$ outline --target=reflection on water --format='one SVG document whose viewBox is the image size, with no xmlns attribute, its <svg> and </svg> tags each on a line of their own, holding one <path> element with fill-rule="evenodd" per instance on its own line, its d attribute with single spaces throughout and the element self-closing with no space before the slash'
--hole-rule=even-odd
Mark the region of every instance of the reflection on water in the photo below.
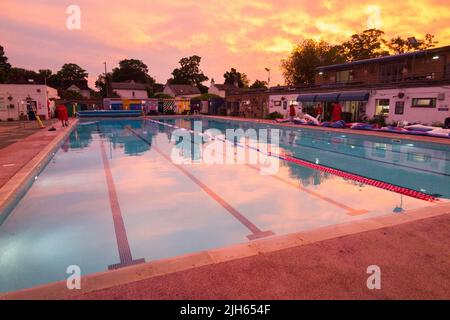
<svg viewBox="0 0 450 320">
<path fill-rule="evenodd" d="M 443 145 L 426 145 L 420 142 L 397 142 L 387 139 L 364 137 L 303 129 L 299 130 L 286 128 L 280 128 L 280 146 L 282 151 L 303 160 L 382 181 L 434 195 L 450 198 L 450 153 L 449 148 Z M 143 120 L 116 120 L 112 121 L 100 121 L 84 125 L 79 125 L 72 133 L 70 137 L 70 145 L 72 149 L 88 147 L 92 141 L 92 134 L 99 134 L 109 142 L 112 149 L 123 148 L 125 154 L 132 156 L 137 156 L 149 151 L 156 136 L 165 137 L 167 142 L 171 141 L 173 129 L 162 125 Z M 291 177 L 299 180 L 304 186 L 321 184 L 325 180 L 330 178 L 329 174 L 297 165 L 292 163 L 282 161 L 280 165 L 288 167 Z M 267 125 L 209 120 L 201 120 L 203 131 L 213 128 L 219 130 L 224 133 L 229 128 L 246 130 L 250 128 L 274 128 Z M 189 145 L 183 144 L 181 138 L 175 142 L 175 148 L 184 148 L 179 154 L 197 163 L 200 158 L 199 146 L 193 143 Z M 195 120 L 173 119 L 167 119 L 163 121 L 182 128 L 193 129 Z M 136 139 L 126 127 L 130 127 L 145 139 L 149 144 L 140 139 Z"/>
<path fill-rule="evenodd" d="M 249 235 L 279 235 L 313 229 L 388 214 L 400 214 L 404 211 L 430 206 L 428 202 L 362 184 L 281 160 L 277 175 L 261 175 L 258 165 L 191 164 L 174 166 L 167 157 L 173 148 L 182 146 L 171 141 L 173 129 L 149 121 L 120 119 L 90 122 L 79 124 L 0 228 L 0 291 L 9 291 L 65 279 L 67 265 L 80 265 L 83 275 L 103 271 L 111 265 L 123 261 L 115 223 L 121 216 L 123 223 L 120 240 L 126 238 L 133 258 L 144 258 L 149 261 L 246 242 Z M 448 198 L 448 150 L 439 145 L 429 148 L 421 144 L 411 146 L 406 143 L 397 144 L 387 141 L 313 132 L 309 130 L 284 130 L 280 131 L 281 151 L 311 162 L 397 182 L 407 186 L 443 194 Z M 245 123 L 202 120 L 203 129 L 216 128 L 223 132 L 227 128 L 272 127 Z M 199 157 L 194 143 L 182 151 L 185 157 L 195 160 Z M 186 129 L 194 128 L 192 120 L 166 120 Z"/>
</svg>

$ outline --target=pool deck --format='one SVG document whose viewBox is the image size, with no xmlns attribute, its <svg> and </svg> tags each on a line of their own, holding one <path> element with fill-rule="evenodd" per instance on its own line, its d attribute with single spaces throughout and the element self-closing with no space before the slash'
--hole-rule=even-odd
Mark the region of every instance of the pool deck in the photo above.
<svg viewBox="0 0 450 320">
<path fill-rule="evenodd" d="M 348 299 L 450 299 L 450 238 L 447 233 L 450 228 L 450 202 L 442 202 L 428 207 L 409 211 L 395 215 L 390 214 L 353 223 L 342 224 L 310 231 L 256 240 L 236 245 L 146 263 L 84 276 L 81 290 L 68 290 L 64 281 L 0 295 L 0 299 Z M 55 126 L 58 131 L 50 132 L 45 129 L 5 148 L 0 150 L 0 164 L 18 162 L 17 167 L 7 172 L 2 170 L 6 181 L 0 190 L 25 178 L 25 171 L 35 168 L 56 147 L 64 140 L 69 130 Z M 382 290 L 370 290 L 366 288 L 367 267 L 375 264 L 381 267 Z M 396 135 L 408 139 L 443 143 L 444 139 L 416 136 Z M 20 155 L 12 156 L 17 151 Z"/>
<path fill-rule="evenodd" d="M 79 120 L 73 120 L 67 128 L 62 127 L 61 122 L 47 122 L 45 128 L 35 130 L 33 134 L 26 135 L 19 141 L 7 145 L 0 149 L 0 212 L 1 213 L 11 200 L 13 196 L 23 185 L 32 174 L 38 172 L 50 153 L 54 151 L 59 145 L 68 135 L 72 127 Z M 18 127 L 14 129 L 20 133 L 21 130 L 27 130 L 27 127 Z M 56 131 L 47 131 L 53 125 Z M 0 214 L 0 223 L 4 220 Z"/>
</svg>

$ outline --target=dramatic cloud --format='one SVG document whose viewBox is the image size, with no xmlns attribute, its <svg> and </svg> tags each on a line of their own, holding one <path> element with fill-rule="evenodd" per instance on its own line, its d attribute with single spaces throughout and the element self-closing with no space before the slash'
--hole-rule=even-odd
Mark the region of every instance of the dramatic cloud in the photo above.
<svg viewBox="0 0 450 320">
<path fill-rule="evenodd" d="M 208 0 L 182 0 L 177 1 L 159 0 L 96 1 L 80 0 L 32 0 L 28 1 L 2 0 L 0 6 L 0 44 L 4 46 L 11 62 L 15 65 L 33 69 L 46 68 L 57 70 L 65 62 L 76 62 L 89 71 L 91 85 L 103 68 L 103 62 L 107 61 L 109 69 L 115 66 L 119 60 L 125 58 L 141 58 L 149 67 L 152 75 L 160 82 L 165 82 L 181 57 L 197 54 L 203 57 L 202 68 L 209 77 L 221 82 L 223 73 L 232 66 L 248 74 L 251 79 L 266 79 L 265 66 L 272 69 L 272 84 L 283 83 L 279 68 L 281 59 L 287 55 L 295 43 L 307 38 L 322 39 L 332 42 L 342 41 L 352 34 L 366 29 L 368 25 L 380 26 L 390 36 L 401 35 L 422 37 L 427 32 L 435 34 L 441 45 L 450 44 L 450 7 L 447 0 L 401 1 L 384 0 L 380 1 L 350 0 L 345 2 L 334 0 L 315 1 L 305 0 L 236 0 L 230 1 Z M 69 30 L 66 26 L 67 15 L 66 8 L 73 3 L 81 8 L 81 30 Z"/>
</svg>

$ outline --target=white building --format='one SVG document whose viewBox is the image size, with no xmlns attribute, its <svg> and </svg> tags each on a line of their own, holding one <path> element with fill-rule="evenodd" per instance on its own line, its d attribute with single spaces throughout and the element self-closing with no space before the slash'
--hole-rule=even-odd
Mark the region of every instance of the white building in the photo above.
<svg viewBox="0 0 450 320">
<path fill-rule="evenodd" d="M 0 84 L 0 118 L 3 122 L 9 120 L 7 119 L 18 120 L 22 117 L 24 118 L 33 118 L 34 114 L 35 109 L 41 119 L 49 119 L 54 114 L 55 104 L 53 100 L 59 98 L 56 89 L 44 85 L 32 84 Z"/>
<path fill-rule="evenodd" d="M 297 101 L 299 94 L 298 92 L 289 92 L 283 93 L 277 92 L 269 94 L 269 113 L 277 112 L 284 116 L 288 117 L 289 109 L 290 105 L 294 105 L 297 107 L 301 107 Z"/>
<path fill-rule="evenodd" d="M 74 84 L 73 84 L 66 89 L 66 90 L 75 92 L 79 93 L 82 97 L 89 99 L 91 97 L 91 93 L 89 89 L 90 88 L 81 88 L 78 86 Z"/>
<path fill-rule="evenodd" d="M 134 82 L 136 81 L 130 80 L 132 81 L 120 82 L 111 82 L 111 86 L 113 93 L 117 94 L 120 98 L 129 99 L 144 99 L 148 98 L 147 88 L 145 84 Z"/>
<path fill-rule="evenodd" d="M 450 117 L 450 86 L 442 85 L 444 86 L 422 87 L 417 87 L 390 89 L 384 89 L 370 90 L 370 95 L 365 108 L 365 113 L 368 118 L 372 118 L 376 116 L 384 115 L 387 123 L 402 121 L 404 120 L 413 123 L 420 123 L 430 125 L 434 123 L 443 123 L 446 117 Z"/>
<path fill-rule="evenodd" d="M 191 98 L 199 96 L 201 93 L 197 87 L 190 85 L 167 84 L 166 84 L 164 87 L 163 93 L 177 98 Z"/>
</svg>

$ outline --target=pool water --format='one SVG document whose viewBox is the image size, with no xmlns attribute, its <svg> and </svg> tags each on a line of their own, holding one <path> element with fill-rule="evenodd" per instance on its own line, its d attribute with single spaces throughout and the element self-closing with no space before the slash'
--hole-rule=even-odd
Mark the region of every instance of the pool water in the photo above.
<svg viewBox="0 0 450 320">
<path fill-rule="evenodd" d="M 93 121 L 78 125 L 0 227 L 0 293 L 66 279 L 66 268 L 71 265 L 78 265 L 84 275 L 130 265 L 268 237 L 388 214 L 400 214 L 404 210 L 426 207 L 432 203 L 379 188 L 286 161 L 281 161 L 276 175 L 262 175 L 259 164 L 206 164 L 200 162 L 194 147 L 190 150 L 179 150 L 181 155 L 194 161 L 178 164 L 172 162 L 170 155 L 178 146 L 172 137 L 175 126 L 189 129 L 194 128 L 194 119 L 161 119 L 162 124 L 143 119 L 126 120 L 122 119 Z M 314 163 L 436 196 L 443 201 L 450 199 L 450 148 L 445 145 L 403 140 L 395 140 L 323 131 L 282 127 L 245 122 L 205 119 L 200 119 L 203 129 L 258 128 L 279 129 L 280 152 Z"/>
</svg>

